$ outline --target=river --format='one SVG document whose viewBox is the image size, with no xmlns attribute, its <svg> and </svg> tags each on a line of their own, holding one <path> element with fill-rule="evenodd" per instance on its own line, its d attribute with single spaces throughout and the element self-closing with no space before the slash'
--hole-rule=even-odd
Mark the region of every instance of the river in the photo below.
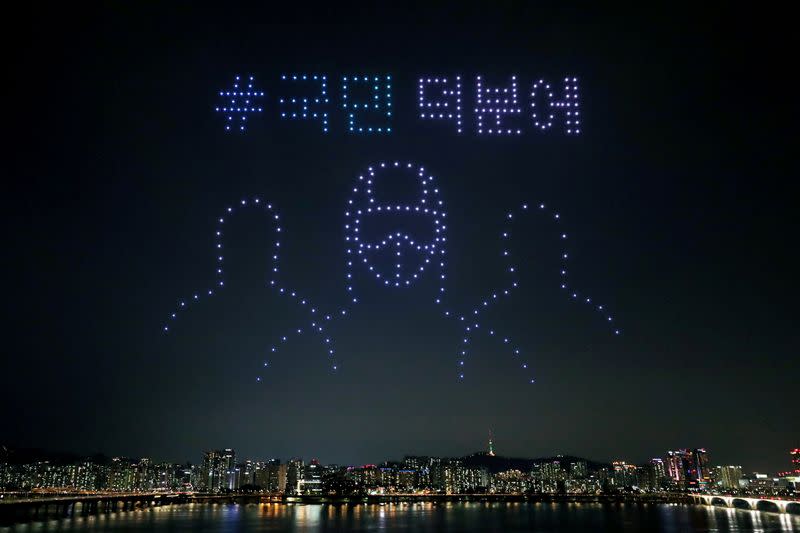
<svg viewBox="0 0 800 533">
<path fill-rule="evenodd" d="M 0 528 L 0 532 L 119 532 L 126 531 L 181 532 L 195 531 L 212 532 L 321 532 L 398 531 L 433 532 L 530 532 L 543 533 L 612 532 L 685 533 L 708 532 L 759 532 L 800 531 L 800 516 L 680 504 L 544 503 L 427 503 L 364 504 L 287 504 L 283 503 L 242 505 L 224 504 L 187 504 L 35 522 Z"/>
</svg>

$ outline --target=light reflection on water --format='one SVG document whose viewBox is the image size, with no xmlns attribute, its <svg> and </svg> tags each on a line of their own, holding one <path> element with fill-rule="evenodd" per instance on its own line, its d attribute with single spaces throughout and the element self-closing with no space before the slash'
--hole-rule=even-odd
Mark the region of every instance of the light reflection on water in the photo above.
<svg viewBox="0 0 800 533">
<path fill-rule="evenodd" d="M 800 516 L 724 508 L 667 504 L 535 503 L 510 503 L 488 502 L 459 503 L 406 502 L 391 504 L 330 504 L 312 505 L 268 503 L 257 505 L 190 504 L 23 524 L 5 528 L 0 527 L 0 532 L 52 532 L 142 531 L 171 532 L 205 531 L 221 533 L 239 531 L 272 532 L 399 531 L 463 532 L 486 531 L 553 533 L 602 532 L 724 533 L 731 532 L 800 532 Z"/>
</svg>

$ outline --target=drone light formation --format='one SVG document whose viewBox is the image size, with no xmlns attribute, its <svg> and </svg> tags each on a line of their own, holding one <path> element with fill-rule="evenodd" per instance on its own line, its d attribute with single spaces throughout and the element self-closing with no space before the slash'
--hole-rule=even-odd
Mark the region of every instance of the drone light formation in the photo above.
<svg viewBox="0 0 800 533">
<path fill-rule="evenodd" d="M 560 288 L 574 301 L 582 303 L 597 313 L 608 324 L 613 324 L 614 318 L 607 311 L 604 305 L 595 303 L 592 298 L 571 287 L 567 279 L 567 262 L 569 255 L 566 246 L 568 235 L 562 228 L 560 213 L 549 209 L 543 202 L 533 206 L 523 202 L 517 210 L 508 212 L 504 218 L 505 224 L 500 233 L 501 245 L 501 257 L 504 262 L 504 271 L 509 279 L 504 285 L 491 291 L 473 308 L 467 313 L 459 317 L 463 327 L 463 338 L 457 365 L 459 378 L 464 380 L 464 369 L 469 352 L 469 347 L 473 334 L 478 331 L 484 331 L 489 337 L 500 339 L 517 363 L 522 371 L 530 371 L 530 366 L 523 356 L 521 348 L 515 345 L 508 336 L 501 335 L 493 329 L 481 326 L 479 318 L 489 307 L 508 297 L 519 287 L 520 281 L 518 268 L 512 259 L 513 255 L 510 249 L 512 230 L 516 221 L 531 212 L 536 211 L 556 227 L 559 239 L 564 245 L 560 255 Z M 621 331 L 615 326 L 611 328 L 614 335 L 620 335 Z M 528 377 L 529 383 L 536 383 L 532 375 Z"/>
<path fill-rule="evenodd" d="M 368 167 L 365 173 L 359 175 L 345 209 L 346 280 L 347 304 L 333 312 L 323 312 L 304 296 L 279 281 L 278 261 L 282 231 L 278 216 L 272 205 L 255 198 L 241 201 L 236 207 L 228 207 L 217 221 L 215 245 L 217 281 L 214 288 L 194 293 L 191 298 L 179 301 L 163 330 L 168 333 L 171 324 L 192 304 L 212 295 L 225 286 L 224 272 L 223 229 L 227 219 L 240 209 L 250 207 L 263 209 L 274 223 L 275 241 L 267 286 L 291 300 L 308 314 L 309 325 L 293 329 L 268 349 L 270 358 L 292 337 L 310 331 L 318 336 L 326 352 L 326 358 L 332 372 L 339 370 L 331 337 L 326 328 L 332 320 L 350 315 L 349 307 L 359 303 L 355 280 L 360 275 L 370 277 L 381 286 L 390 289 L 409 288 L 422 278 L 426 270 L 434 270 L 439 282 L 433 301 L 445 318 L 457 321 L 462 329 L 457 365 L 457 377 L 460 382 L 465 379 L 469 348 L 473 335 L 480 331 L 502 343 L 525 376 L 527 383 L 536 383 L 530 363 L 522 355 L 522 350 L 508 336 L 501 334 L 489 325 L 481 323 L 482 316 L 489 307 L 510 296 L 519 286 L 519 268 L 513 261 L 509 245 L 516 220 L 535 210 L 556 226 L 561 242 L 566 243 L 568 235 L 561 227 L 560 214 L 547 208 L 543 203 L 533 206 L 524 203 L 515 211 L 507 212 L 501 234 L 501 256 L 508 279 L 503 285 L 491 291 L 466 313 L 457 313 L 445 305 L 446 212 L 434 179 L 421 165 L 397 162 L 384 162 Z M 410 203 L 394 202 L 380 194 L 385 174 L 393 171 L 406 174 L 418 188 L 418 198 Z M 560 253 L 560 287 L 573 301 L 580 302 L 600 315 L 617 336 L 621 332 L 613 324 L 614 319 L 603 306 L 571 286 L 567 280 L 567 260 L 569 255 L 565 247 Z M 368 229 L 382 219 L 401 219 L 412 217 L 428 222 L 422 226 L 431 230 L 412 230 L 402 225 L 395 225 L 377 236 L 369 233 Z M 268 359 L 263 361 L 263 369 L 270 367 Z M 259 374 L 255 380 L 263 381 Z"/>
<path fill-rule="evenodd" d="M 343 76 L 341 89 L 342 107 L 347 113 L 348 131 L 352 133 L 367 134 L 388 134 L 392 132 L 391 121 L 393 113 L 392 106 L 392 86 L 391 75 L 377 76 L 357 76 Z M 352 89 L 360 85 L 366 85 L 370 88 L 368 97 L 362 100 L 351 95 Z M 385 116 L 385 120 L 377 124 L 365 123 L 365 117 L 377 116 Z"/>
<path fill-rule="evenodd" d="M 256 197 L 249 200 L 243 198 L 236 207 L 228 206 L 216 220 L 214 246 L 216 279 L 214 287 L 195 292 L 188 298 L 179 300 L 176 307 L 170 314 L 168 321 L 162 328 L 165 333 L 169 332 L 173 323 L 192 305 L 212 296 L 226 286 L 224 263 L 224 228 L 228 219 L 236 213 L 247 208 L 256 209 L 265 213 L 273 223 L 273 231 L 275 235 L 269 270 L 270 270 L 266 285 L 308 311 L 312 319 L 308 330 L 317 333 L 321 338 L 330 367 L 334 371 L 338 369 L 338 365 L 334 359 L 333 341 L 326 335 L 323 323 L 332 319 L 329 315 L 322 315 L 309 299 L 302 296 L 296 291 L 289 288 L 280 282 L 278 261 L 283 231 L 280 222 L 280 216 L 271 204 Z M 278 349 L 273 345 L 267 354 L 271 357 Z M 301 335 L 304 328 L 297 328 L 291 333 Z M 270 363 L 268 359 L 263 361 L 263 367 L 268 368 Z M 283 336 L 280 342 L 286 342 L 289 336 Z M 261 381 L 261 376 L 257 376 L 257 381 Z"/>
<path fill-rule="evenodd" d="M 417 117 L 422 121 L 452 122 L 458 135 L 471 130 L 480 137 L 519 136 L 531 130 L 538 134 L 561 132 L 572 137 L 581 133 L 578 82 L 577 76 L 566 76 L 561 94 L 556 94 L 555 85 L 543 79 L 520 85 L 517 75 L 510 75 L 507 84 L 499 86 L 489 85 L 483 75 L 476 75 L 474 87 L 464 87 L 462 75 L 419 76 L 417 87 Z M 391 74 L 364 74 L 336 76 L 329 79 L 340 79 L 339 94 L 331 95 L 327 73 L 307 73 L 280 74 L 279 79 L 284 91 L 275 104 L 280 120 L 296 120 L 320 123 L 323 134 L 331 132 L 331 118 L 337 108 L 341 110 L 343 121 L 333 121 L 333 125 L 342 124 L 346 133 L 366 136 L 371 134 L 392 135 L 395 116 L 393 101 L 394 80 Z M 224 119 L 225 131 L 245 133 L 248 118 L 256 114 L 263 115 L 264 107 L 253 102 L 264 99 L 265 92 L 254 88 L 254 77 L 235 75 L 233 87 L 218 91 L 218 97 L 222 102 L 214 108 Z M 462 105 L 462 92 L 471 103 L 474 89 L 475 106 L 469 105 L 475 117 L 470 124 Z"/>
<path fill-rule="evenodd" d="M 328 118 L 327 105 L 329 101 L 327 90 L 327 76 L 314 74 L 293 74 L 289 75 L 283 74 L 280 79 L 285 82 L 300 83 L 304 84 L 311 83 L 319 84 L 319 93 L 314 98 L 303 96 L 281 97 L 279 101 L 280 113 L 281 118 L 293 120 L 320 120 L 324 134 L 328 132 Z"/>
<path fill-rule="evenodd" d="M 580 112 L 579 107 L 577 78 L 566 77 L 564 81 L 564 100 L 556 101 L 550 85 L 541 79 L 533 84 L 531 95 L 532 118 L 535 127 L 542 131 L 550 130 L 553 126 L 555 115 L 559 111 L 564 115 L 563 119 L 567 135 L 580 135 Z M 545 95 L 546 103 L 540 103 L 537 108 L 538 94 Z"/>
<path fill-rule="evenodd" d="M 484 87 L 481 76 L 476 76 L 476 103 L 475 114 L 477 125 L 477 132 L 481 134 L 486 133 L 490 135 L 520 135 L 523 131 L 517 127 L 510 127 L 502 120 L 507 116 L 511 117 L 521 115 L 523 109 L 518 105 L 516 76 L 512 74 L 509 87 Z M 494 122 L 484 126 L 484 115 L 494 116 Z"/>
<path fill-rule="evenodd" d="M 529 383 L 536 383 L 530 363 L 522 356 L 522 350 L 508 336 L 499 334 L 494 328 L 480 326 L 481 315 L 488 307 L 509 296 L 519 285 L 519 269 L 511 260 L 511 253 L 508 246 L 514 221 L 521 217 L 510 211 L 505 218 L 506 226 L 501 233 L 502 255 L 509 280 L 505 286 L 492 291 L 466 314 L 455 313 L 444 304 L 446 274 L 445 270 L 446 214 L 433 176 L 427 174 L 425 168 L 414 164 L 395 161 L 391 163 L 384 162 L 368 167 L 366 173 L 359 176 L 345 210 L 346 275 L 346 288 L 351 306 L 360 302 L 354 285 L 358 269 L 382 286 L 390 288 L 406 288 L 418 281 L 428 267 L 433 266 L 439 278 L 439 286 L 433 302 L 441 306 L 445 318 L 458 320 L 463 330 L 457 362 L 457 376 L 460 381 L 465 379 L 469 347 L 473 335 L 478 329 L 502 343 L 517 363 Z M 380 175 L 392 169 L 402 171 L 419 183 L 420 196 L 415 203 L 398 203 L 382 197 L 380 191 Z M 407 214 L 432 220 L 434 230 L 431 235 L 417 235 L 406 229 L 394 228 L 378 238 L 364 238 L 365 230 L 376 218 Z M 568 286 L 566 264 L 568 252 L 564 249 L 560 254 L 560 286 L 569 291 L 572 299 L 590 305 L 610 323 L 614 318 L 604 313 L 604 306 L 593 303 L 591 299 Z M 567 235 L 560 227 L 560 214 L 548 210 L 544 204 L 538 204 L 537 211 L 550 218 L 557 226 L 562 241 L 566 243 Z M 382 255 L 385 259 L 382 264 L 390 263 L 390 271 L 380 267 L 377 258 Z M 528 204 L 522 204 L 518 214 L 528 214 Z M 335 316 L 348 315 L 348 309 L 340 309 Z M 619 335 L 619 329 L 613 329 L 614 333 Z"/>
<path fill-rule="evenodd" d="M 420 111 L 420 118 L 424 120 L 434 120 L 455 121 L 457 133 L 462 133 L 461 96 L 461 76 L 455 76 L 453 80 L 445 77 L 439 78 L 420 78 L 418 104 Z M 440 98 L 426 98 L 426 92 L 431 87 L 440 88 Z"/>
<path fill-rule="evenodd" d="M 241 76 L 237 75 L 234 80 L 232 90 L 223 91 L 219 91 L 219 95 L 223 100 L 223 106 L 214 108 L 216 112 L 221 113 L 226 117 L 225 130 L 230 131 L 237 128 L 239 132 L 244 132 L 248 115 L 254 113 L 260 113 L 264 110 L 261 106 L 256 107 L 252 102 L 255 98 L 262 98 L 265 92 L 253 89 L 254 77 L 248 76 L 246 91 L 245 88 L 240 88 Z M 238 116 L 238 128 L 234 116 Z"/>
<path fill-rule="evenodd" d="M 418 280 L 428 267 L 438 268 L 440 286 L 435 300 L 437 304 L 441 303 L 445 290 L 444 258 L 446 237 L 445 212 L 433 176 L 427 174 L 424 168 L 410 163 L 402 164 L 396 161 L 392 164 L 382 163 L 367 168 L 367 173 L 359 176 L 357 185 L 353 190 L 353 197 L 348 200 L 346 212 L 345 236 L 347 259 L 346 271 L 347 289 L 353 304 L 359 300 L 354 293 L 354 265 L 361 264 L 378 283 L 388 287 L 408 287 Z M 415 203 L 406 204 L 396 203 L 375 193 L 379 190 L 378 176 L 391 168 L 400 170 L 419 179 L 419 197 Z M 396 227 L 386 234 L 374 240 L 363 237 L 363 230 L 376 219 L 390 217 L 394 215 L 409 215 L 430 221 L 433 231 L 426 235 L 416 235 L 407 229 Z M 392 272 L 384 270 L 376 259 L 380 257 L 391 259 Z"/>
</svg>

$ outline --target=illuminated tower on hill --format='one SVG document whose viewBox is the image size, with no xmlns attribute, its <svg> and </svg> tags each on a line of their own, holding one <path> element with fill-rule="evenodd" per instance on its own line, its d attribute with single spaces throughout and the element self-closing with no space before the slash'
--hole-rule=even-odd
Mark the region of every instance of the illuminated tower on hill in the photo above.
<svg viewBox="0 0 800 533">
<path fill-rule="evenodd" d="M 492 431 L 490 429 L 489 433 L 488 442 L 488 446 L 487 455 L 492 457 L 495 456 L 493 437 Z"/>
</svg>

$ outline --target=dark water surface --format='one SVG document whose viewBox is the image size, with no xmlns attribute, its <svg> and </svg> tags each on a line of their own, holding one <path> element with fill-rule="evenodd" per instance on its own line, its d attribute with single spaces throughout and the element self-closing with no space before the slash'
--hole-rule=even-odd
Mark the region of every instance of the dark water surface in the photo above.
<svg viewBox="0 0 800 533">
<path fill-rule="evenodd" d="M 297 531 L 307 532 L 378 531 L 475 532 L 479 531 L 548 533 L 555 532 L 666 532 L 675 533 L 752 531 L 757 532 L 800 531 L 800 516 L 687 505 L 664 504 L 534 503 L 408 503 L 377 505 L 291 504 L 229 505 L 193 504 L 158 507 L 143 510 L 29 523 L 0 529 L 4 532 L 63 531 L 85 532 L 92 531 L 140 531 L 173 532 L 193 531 L 226 532 L 254 531 L 260 532 Z"/>
</svg>

